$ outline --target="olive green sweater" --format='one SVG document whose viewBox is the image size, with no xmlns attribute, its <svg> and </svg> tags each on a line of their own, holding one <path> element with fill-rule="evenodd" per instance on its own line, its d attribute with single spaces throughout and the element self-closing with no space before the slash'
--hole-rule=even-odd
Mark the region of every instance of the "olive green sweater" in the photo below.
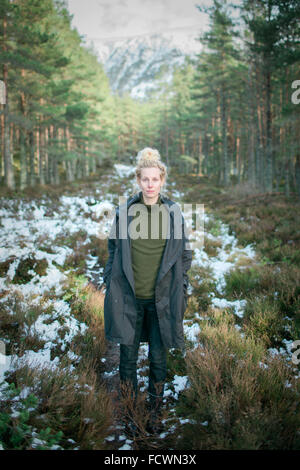
<svg viewBox="0 0 300 470">
<path fill-rule="evenodd" d="M 143 220 L 142 224 L 138 223 L 139 218 L 141 222 L 142 215 L 138 209 L 133 218 L 137 232 L 144 232 L 136 239 L 131 238 L 131 251 L 132 265 L 134 276 L 135 290 L 135 294 L 137 298 L 149 299 L 155 297 L 155 284 L 157 275 L 159 270 L 166 241 L 167 227 L 167 217 L 161 217 L 164 210 L 164 215 L 168 215 L 168 212 L 161 200 L 160 195 L 156 204 L 150 205 L 145 204 L 142 194 L 141 199 L 135 204 L 143 204 L 147 208 L 148 222 L 148 235 L 147 232 L 147 226 L 143 226 L 147 219 Z M 151 227 L 154 235 L 151 238 Z M 153 227 L 151 224 L 151 211 L 152 213 L 152 219 Z M 140 238 L 145 235 L 148 238 Z"/>
</svg>

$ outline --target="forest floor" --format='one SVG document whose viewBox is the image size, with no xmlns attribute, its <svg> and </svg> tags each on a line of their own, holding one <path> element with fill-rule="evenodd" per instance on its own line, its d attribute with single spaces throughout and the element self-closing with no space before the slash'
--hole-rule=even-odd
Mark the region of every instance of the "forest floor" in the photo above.
<svg viewBox="0 0 300 470">
<path fill-rule="evenodd" d="M 133 413 L 140 434 L 133 437 L 126 435 L 123 422 L 124 410 L 131 405 L 120 400 L 118 372 L 119 346 L 104 341 L 102 272 L 107 259 L 107 236 L 111 222 L 104 213 L 119 203 L 119 196 L 129 197 L 132 190 L 132 168 L 116 164 L 114 170 L 103 175 L 97 182 L 81 183 L 2 197 L 0 201 L 1 232 L 0 265 L 0 446 L 5 449 L 112 449 L 116 450 L 163 449 L 294 449 L 300 447 L 299 372 L 295 343 L 300 337 L 300 204 L 296 198 L 279 195 L 263 195 L 244 185 L 226 189 L 195 175 L 171 175 L 166 190 L 168 197 L 181 204 L 203 204 L 203 224 L 193 225 L 193 237 L 199 242 L 193 248 L 188 304 L 184 319 L 186 352 L 168 351 L 168 375 L 164 394 L 163 431 L 157 435 L 150 435 L 145 428 L 147 420 L 146 402 L 148 379 L 147 343 L 140 346 L 138 366 L 139 398 Z M 186 218 L 191 209 L 186 205 Z"/>
</svg>

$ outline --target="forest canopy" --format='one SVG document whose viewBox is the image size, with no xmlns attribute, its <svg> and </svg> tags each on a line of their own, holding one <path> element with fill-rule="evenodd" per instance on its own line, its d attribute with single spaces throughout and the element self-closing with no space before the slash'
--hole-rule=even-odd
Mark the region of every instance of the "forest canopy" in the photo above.
<svg viewBox="0 0 300 470">
<path fill-rule="evenodd" d="M 300 55 L 300 5 L 298 1 L 266 0 L 243 0 L 239 7 L 239 22 L 232 13 L 233 5 L 215 0 L 206 10 L 210 20 L 209 30 L 198 36 L 203 48 L 196 58 L 187 57 L 183 65 L 175 68 L 171 84 L 161 82 L 158 90 L 145 100 L 135 100 L 128 95 L 112 93 L 108 78 L 94 50 L 86 45 L 78 32 L 71 24 L 72 18 L 63 0 L 0 0 L 0 79 L 2 83 L 0 169 L 2 182 L 12 190 L 48 184 L 58 184 L 97 175 L 103 164 L 126 163 L 141 148 L 148 146 L 158 148 L 169 167 L 183 172 L 214 177 L 218 183 L 226 185 L 245 181 L 267 192 L 281 191 L 288 195 L 291 191 L 300 193 L 300 105 L 299 101 Z"/>
</svg>

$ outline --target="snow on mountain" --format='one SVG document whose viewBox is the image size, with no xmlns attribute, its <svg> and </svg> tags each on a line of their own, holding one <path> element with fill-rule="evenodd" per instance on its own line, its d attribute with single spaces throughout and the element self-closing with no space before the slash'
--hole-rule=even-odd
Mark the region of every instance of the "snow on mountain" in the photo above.
<svg viewBox="0 0 300 470">
<path fill-rule="evenodd" d="M 157 79 L 158 77 L 166 83 L 170 82 L 172 78 L 172 71 L 175 66 L 183 64 L 185 56 L 193 56 L 201 51 L 201 44 L 197 39 L 198 33 L 192 31 L 187 34 L 183 32 L 156 34 L 149 36 L 139 36 L 127 39 L 110 41 L 101 44 L 98 48 L 98 56 L 109 78 L 112 90 L 121 95 L 126 92 L 129 92 L 133 98 L 142 99 L 146 97 L 148 93 L 157 87 Z"/>
</svg>

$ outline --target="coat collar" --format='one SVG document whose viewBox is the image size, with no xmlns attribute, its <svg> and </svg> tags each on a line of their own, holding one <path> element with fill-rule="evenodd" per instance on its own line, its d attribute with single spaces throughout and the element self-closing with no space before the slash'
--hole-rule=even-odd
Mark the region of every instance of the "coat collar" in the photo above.
<svg viewBox="0 0 300 470">
<path fill-rule="evenodd" d="M 128 207 L 134 203 L 135 203 L 142 200 L 142 190 L 135 194 L 135 195 L 128 199 L 127 204 Z M 163 195 L 164 194 L 159 193 L 160 198 L 162 202 L 167 204 L 169 205 L 173 203 L 170 199 Z"/>
</svg>

